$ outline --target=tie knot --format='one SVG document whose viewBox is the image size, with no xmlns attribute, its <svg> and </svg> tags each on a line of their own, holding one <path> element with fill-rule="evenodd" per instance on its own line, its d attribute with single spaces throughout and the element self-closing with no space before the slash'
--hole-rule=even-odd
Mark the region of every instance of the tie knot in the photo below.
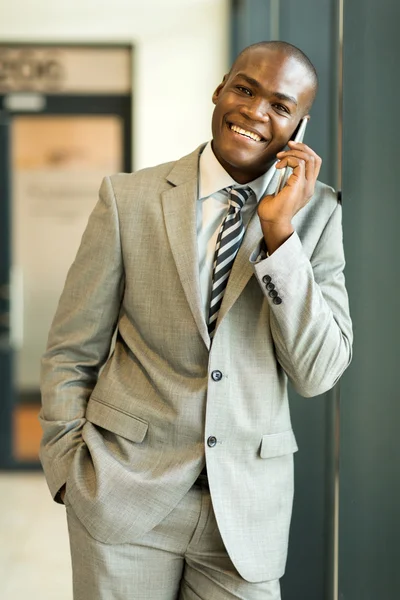
<svg viewBox="0 0 400 600">
<path fill-rule="evenodd" d="M 245 203 L 248 199 L 252 193 L 252 189 L 247 186 L 245 187 L 233 187 L 229 189 L 230 194 L 229 203 L 230 207 L 240 210 L 242 209 Z"/>
</svg>

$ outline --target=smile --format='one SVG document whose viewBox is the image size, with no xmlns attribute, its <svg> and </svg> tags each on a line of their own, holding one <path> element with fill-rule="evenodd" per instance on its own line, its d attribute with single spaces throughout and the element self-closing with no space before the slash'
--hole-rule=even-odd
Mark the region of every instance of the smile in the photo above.
<svg viewBox="0 0 400 600">
<path fill-rule="evenodd" d="M 238 134 L 239 134 L 254 141 L 258 142 L 262 141 L 263 138 L 257 134 L 246 130 L 233 124 L 230 124 L 229 126 L 231 130 Z"/>
</svg>

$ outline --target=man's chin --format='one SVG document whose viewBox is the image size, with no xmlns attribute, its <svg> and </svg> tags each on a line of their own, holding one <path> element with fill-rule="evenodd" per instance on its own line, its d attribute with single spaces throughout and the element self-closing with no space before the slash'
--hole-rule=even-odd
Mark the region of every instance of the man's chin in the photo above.
<svg viewBox="0 0 400 600">
<path fill-rule="evenodd" d="M 247 156 L 228 155 L 225 159 L 225 164 L 229 165 L 229 167 L 237 171 L 255 175 L 256 177 L 268 170 L 271 165 L 273 161 L 269 159 L 262 160 L 258 157 L 251 156 L 245 155 Z"/>
<path fill-rule="evenodd" d="M 245 178 L 249 181 L 258 177 L 268 170 L 276 157 L 262 156 L 258 153 L 247 148 L 239 148 L 239 144 L 235 145 L 212 144 L 213 150 L 216 157 L 225 170 L 236 180 L 239 181 L 238 174 L 241 178 Z"/>
</svg>

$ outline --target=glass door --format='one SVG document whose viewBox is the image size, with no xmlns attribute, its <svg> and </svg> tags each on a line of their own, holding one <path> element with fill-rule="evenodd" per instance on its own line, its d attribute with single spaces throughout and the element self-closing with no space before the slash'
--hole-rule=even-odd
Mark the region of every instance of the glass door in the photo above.
<svg viewBox="0 0 400 600">
<path fill-rule="evenodd" d="M 19 461 L 36 460 L 41 432 L 37 418 L 40 401 L 39 382 L 40 360 L 46 346 L 47 336 L 68 269 L 74 257 L 90 213 L 97 199 L 99 186 L 103 175 L 122 170 L 122 120 L 117 116 L 71 116 L 19 116 L 13 119 L 11 130 L 12 204 L 13 271 L 15 295 L 14 310 L 18 313 L 17 348 L 15 352 L 14 389 L 17 399 L 13 414 L 14 433 L 13 440 L 13 457 Z"/>
<path fill-rule="evenodd" d="M 41 433 L 38 418 L 40 407 L 39 377 L 41 357 L 45 349 L 49 330 L 68 269 L 74 258 L 90 213 L 96 203 L 102 178 L 111 173 L 131 170 L 132 110 L 131 67 L 132 47 L 104 46 L 4 46 L 0 44 L 0 395 L 0 468 L 15 469 L 40 468 L 38 456 Z"/>
</svg>

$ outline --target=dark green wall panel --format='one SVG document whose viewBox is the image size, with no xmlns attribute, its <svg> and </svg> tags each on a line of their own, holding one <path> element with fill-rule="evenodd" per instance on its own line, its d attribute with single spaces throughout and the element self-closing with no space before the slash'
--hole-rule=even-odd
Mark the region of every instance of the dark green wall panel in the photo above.
<svg viewBox="0 0 400 600">
<path fill-rule="evenodd" d="M 399 372 L 400 306 L 399 226 L 400 216 L 398 149 L 400 84 L 398 63 L 400 56 L 400 4 L 391 0 L 354 0 L 345 2 L 344 21 L 344 139 L 343 172 L 344 227 L 347 262 L 346 273 L 355 332 L 354 359 L 342 382 L 341 437 L 340 554 L 340 599 L 345 600 L 395 600 L 400 597 L 399 541 L 400 537 L 400 393 L 398 385 Z"/>
</svg>

